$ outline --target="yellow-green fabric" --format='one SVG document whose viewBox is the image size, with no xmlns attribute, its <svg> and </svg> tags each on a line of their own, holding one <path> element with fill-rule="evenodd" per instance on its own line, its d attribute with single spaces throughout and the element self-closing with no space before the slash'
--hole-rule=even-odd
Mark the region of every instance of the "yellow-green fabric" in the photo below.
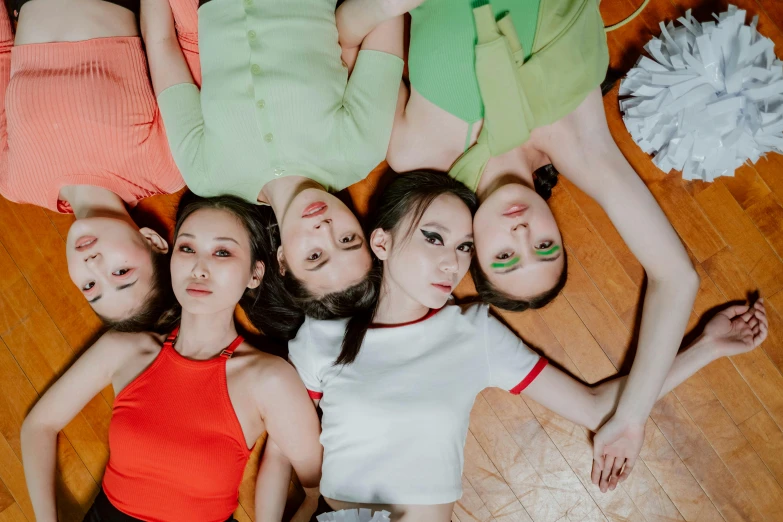
<svg viewBox="0 0 783 522">
<path fill-rule="evenodd" d="M 543 0 L 539 12 L 538 26 L 532 55 L 526 61 L 509 13 L 496 22 L 492 9 L 488 4 L 473 10 L 478 35 L 475 70 L 485 108 L 484 123 L 476 144 L 464 153 L 450 169 L 450 175 L 475 191 L 489 158 L 505 153 L 528 140 L 533 129 L 553 123 L 572 112 L 603 81 L 609 62 L 608 46 L 597 0 Z"/>
<path fill-rule="evenodd" d="M 343 65 L 335 21 L 335 0 L 212 0 L 199 8 L 199 46 L 203 78 L 201 92 L 192 84 L 175 85 L 159 94 L 158 100 L 173 156 L 190 190 L 202 196 L 235 195 L 254 203 L 265 183 L 288 174 L 308 177 L 336 192 L 362 179 L 386 157 L 404 62 L 392 54 L 361 50 L 351 77 Z"/>
<path fill-rule="evenodd" d="M 412 87 L 421 95 L 439 107 L 469 123 L 479 122 L 484 116 L 484 108 L 475 71 L 475 48 L 477 36 L 472 9 L 483 0 L 427 0 L 411 11 L 410 46 L 408 57 L 409 79 Z M 513 21 L 527 60 L 532 51 L 537 24 L 540 4 L 552 0 L 493 0 L 490 7 L 497 18 L 507 12 L 514 12 Z"/>
</svg>

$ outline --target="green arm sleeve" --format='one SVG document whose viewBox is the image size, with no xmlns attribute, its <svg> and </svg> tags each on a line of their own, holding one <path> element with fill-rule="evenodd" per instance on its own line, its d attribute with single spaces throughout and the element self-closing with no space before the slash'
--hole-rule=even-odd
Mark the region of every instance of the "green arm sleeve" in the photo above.
<svg viewBox="0 0 783 522">
<path fill-rule="evenodd" d="M 356 64 L 348 82 L 343 101 L 341 151 L 347 163 L 354 167 L 354 174 L 359 178 L 350 181 L 346 186 L 363 178 L 385 158 L 390 140 L 403 68 L 403 61 L 398 57 L 384 52 L 369 50 L 361 50 L 358 56 Z"/>
<path fill-rule="evenodd" d="M 208 184 L 207 171 L 204 159 L 204 124 L 199 89 L 193 84 L 187 83 L 175 85 L 163 91 L 158 97 L 158 102 L 171 151 L 176 164 L 190 190 L 200 195 Z"/>
</svg>

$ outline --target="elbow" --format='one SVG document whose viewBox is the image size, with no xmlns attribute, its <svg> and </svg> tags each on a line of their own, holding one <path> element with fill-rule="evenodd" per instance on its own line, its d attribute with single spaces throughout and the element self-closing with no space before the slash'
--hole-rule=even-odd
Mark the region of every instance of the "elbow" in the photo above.
<svg viewBox="0 0 783 522">
<path fill-rule="evenodd" d="M 312 459 L 308 464 L 306 472 L 299 473 L 297 470 L 297 475 L 303 487 L 308 488 L 317 488 L 320 483 L 322 472 L 322 466 L 323 454 L 321 450 L 317 456 L 317 458 Z"/>
<path fill-rule="evenodd" d="M 316 466 L 307 466 L 307 469 L 302 469 L 302 467 L 295 468 L 295 472 L 303 488 L 315 488 L 319 487 L 321 476 L 321 464 L 320 463 Z"/>
<path fill-rule="evenodd" d="M 298 465 L 294 467 L 296 473 L 301 485 L 305 488 L 317 488 L 320 484 L 323 459 L 323 450 L 319 442 L 317 451 L 313 453 Z"/>
<path fill-rule="evenodd" d="M 31 440 L 47 434 L 55 436 L 59 430 L 46 421 L 34 408 L 26 417 L 22 424 L 20 434 L 22 442 Z"/>
<path fill-rule="evenodd" d="M 695 295 L 700 285 L 700 276 L 687 256 L 685 260 L 669 264 L 665 270 L 659 271 L 655 274 L 648 274 L 651 283 L 661 285 L 665 285 L 677 291 L 678 293 Z"/>
<path fill-rule="evenodd" d="M 414 157 L 415 148 L 410 145 L 409 132 L 404 123 L 395 121 L 395 123 L 387 152 L 386 159 L 389 166 L 394 172 L 401 173 L 408 172 L 416 169 L 421 166 Z"/>
<path fill-rule="evenodd" d="M 684 292 L 687 292 L 695 298 L 696 292 L 697 294 L 700 284 L 700 276 L 689 260 L 675 275 L 676 283 L 679 289 Z"/>
<path fill-rule="evenodd" d="M 319 487 L 321 476 L 320 468 L 316 473 L 312 473 L 307 475 L 297 475 L 300 481 L 301 485 L 305 488 L 315 488 Z"/>
<path fill-rule="evenodd" d="M 188 163 L 182 162 L 184 163 L 177 163 L 180 169 L 180 171 L 189 191 L 198 196 L 203 197 L 215 196 L 209 190 L 209 184 L 206 180 L 206 175 L 201 172 L 194 172 Z"/>
<path fill-rule="evenodd" d="M 415 167 L 410 160 L 410 154 L 393 139 L 393 138 L 387 153 L 386 160 L 389 166 L 394 172 L 401 173 L 413 170 Z"/>
</svg>

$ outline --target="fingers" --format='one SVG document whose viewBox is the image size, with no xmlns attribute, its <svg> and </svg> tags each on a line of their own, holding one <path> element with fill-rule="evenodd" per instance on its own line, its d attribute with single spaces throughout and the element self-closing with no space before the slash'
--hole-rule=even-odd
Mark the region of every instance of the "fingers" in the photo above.
<svg viewBox="0 0 783 522">
<path fill-rule="evenodd" d="M 754 333 L 753 342 L 754 347 L 758 347 L 760 345 L 766 340 L 768 333 L 768 326 L 765 320 L 764 322 L 759 322 L 758 329 L 758 334 Z"/>
<path fill-rule="evenodd" d="M 609 487 L 609 482 L 612 472 L 616 458 L 613 456 L 607 456 L 605 465 L 601 475 L 599 486 L 601 492 L 606 492 Z"/>
<path fill-rule="evenodd" d="M 750 329 L 754 336 L 758 334 L 760 327 L 760 323 L 758 319 L 754 316 L 748 323 L 748 325 Z"/>
<path fill-rule="evenodd" d="M 767 317 L 765 308 L 762 301 L 758 300 L 754 306 L 754 316 L 758 321 L 768 325 Z"/>
<path fill-rule="evenodd" d="M 593 440 L 594 448 L 593 447 L 594 453 L 593 457 L 594 465 L 598 467 L 598 472 L 603 471 L 606 457 L 604 454 L 604 449 L 605 445 L 597 435 Z"/>
<path fill-rule="evenodd" d="M 635 464 L 635 459 L 628 459 L 625 463 L 623 470 L 619 478 L 619 482 L 626 480 L 631 473 Z"/>
<path fill-rule="evenodd" d="M 594 485 L 598 485 L 600 481 L 601 472 L 603 468 L 602 463 L 594 459 L 593 461 L 591 475 L 591 480 Z"/>
<path fill-rule="evenodd" d="M 605 467 L 605 460 L 606 458 L 603 454 L 604 445 L 597 436 L 593 440 L 594 446 L 593 464 L 591 476 L 592 483 L 599 486 L 601 474 Z"/>
<path fill-rule="evenodd" d="M 719 313 L 731 319 L 732 319 L 738 316 L 746 313 L 749 309 L 749 305 L 732 305 L 727 308 Z"/>
<path fill-rule="evenodd" d="M 757 325 L 753 332 L 753 345 L 756 347 L 763 343 L 766 339 L 768 334 L 768 321 L 765 308 L 763 303 L 763 299 L 759 299 L 754 305 L 754 317 L 757 321 Z"/>
<path fill-rule="evenodd" d="M 614 490 L 618 484 L 620 475 L 623 468 L 623 466 L 627 459 L 617 457 L 613 465 L 609 479 L 609 490 Z"/>
</svg>

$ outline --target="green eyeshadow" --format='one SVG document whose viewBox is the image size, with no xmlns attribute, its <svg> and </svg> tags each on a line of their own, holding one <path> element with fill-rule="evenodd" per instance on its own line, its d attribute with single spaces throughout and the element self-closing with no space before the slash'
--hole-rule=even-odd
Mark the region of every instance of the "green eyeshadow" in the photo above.
<svg viewBox="0 0 783 522">
<path fill-rule="evenodd" d="M 546 250 L 542 251 L 536 251 L 536 254 L 543 257 L 549 256 L 553 254 L 559 250 L 561 246 L 557 245 L 555 245 L 550 248 Z"/>
<path fill-rule="evenodd" d="M 520 258 L 521 257 L 517 256 L 509 260 L 501 262 L 496 262 L 491 264 L 491 268 L 495 269 L 498 268 L 507 268 L 512 266 L 516 264 L 520 261 Z"/>
</svg>

